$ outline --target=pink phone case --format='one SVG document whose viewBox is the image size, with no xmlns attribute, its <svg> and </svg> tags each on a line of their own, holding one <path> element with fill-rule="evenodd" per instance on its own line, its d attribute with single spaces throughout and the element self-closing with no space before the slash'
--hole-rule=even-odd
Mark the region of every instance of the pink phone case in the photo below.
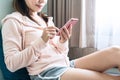
<svg viewBox="0 0 120 80">
<path fill-rule="evenodd" d="M 77 23 L 79 19 L 75 18 L 72 18 L 68 21 L 67 22 L 63 27 L 65 27 L 69 28 L 69 27 L 72 23 L 72 27 L 73 26 Z"/>
<path fill-rule="evenodd" d="M 69 28 L 72 23 L 72 27 L 77 23 L 79 19 L 75 18 L 71 18 L 70 20 L 66 22 L 66 23 L 60 30 L 64 27 L 65 27 Z M 59 30 L 58 34 L 59 36 L 59 32 L 60 32 Z"/>
</svg>

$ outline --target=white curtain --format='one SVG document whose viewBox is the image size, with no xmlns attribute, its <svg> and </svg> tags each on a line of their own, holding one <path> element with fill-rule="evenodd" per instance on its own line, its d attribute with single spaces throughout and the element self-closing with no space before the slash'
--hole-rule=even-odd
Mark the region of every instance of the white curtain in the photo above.
<svg viewBox="0 0 120 80">
<path fill-rule="evenodd" d="M 96 19 L 95 25 L 96 23 L 95 32 L 95 46 L 97 49 L 101 49 L 109 46 L 116 45 L 120 45 L 120 0 L 96 0 L 96 11 L 95 15 L 96 17 L 95 21 Z"/>
</svg>

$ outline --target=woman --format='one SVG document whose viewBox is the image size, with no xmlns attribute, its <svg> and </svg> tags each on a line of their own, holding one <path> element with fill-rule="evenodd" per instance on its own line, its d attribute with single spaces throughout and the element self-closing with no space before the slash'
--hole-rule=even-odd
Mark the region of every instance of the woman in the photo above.
<svg viewBox="0 0 120 80">
<path fill-rule="evenodd" d="M 7 15 L 2 21 L 3 25 L 2 30 L 3 42 L 5 61 L 6 65 L 8 69 L 12 72 L 13 72 L 24 67 L 26 67 L 29 73 L 31 80 L 120 80 L 120 76 L 113 76 L 103 73 L 106 70 L 113 67 L 118 66 L 118 68 L 120 64 L 119 60 L 120 56 L 120 48 L 116 46 L 117 47 L 113 47 L 107 48 L 103 50 L 95 52 L 87 56 L 70 61 L 67 55 L 69 50 L 68 45 L 68 41 L 72 33 L 72 26 L 71 24 L 68 30 L 66 27 L 62 28 L 58 36 L 57 33 L 60 30 L 56 27 L 55 27 L 52 21 L 52 18 L 46 16 L 41 13 L 42 8 L 44 7 L 47 2 L 47 0 L 13 0 L 13 4 L 14 8 L 16 11 L 11 14 Z"/>
</svg>

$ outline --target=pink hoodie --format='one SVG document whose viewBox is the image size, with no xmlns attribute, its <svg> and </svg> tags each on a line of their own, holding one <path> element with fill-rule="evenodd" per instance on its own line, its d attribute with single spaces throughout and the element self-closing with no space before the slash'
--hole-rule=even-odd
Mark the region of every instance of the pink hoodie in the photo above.
<svg viewBox="0 0 120 80">
<path fill-rule="evenodd" d="M 52 43 L 53 41 L 55 45 L 52 44 L 51 41 L 50 41 L 46 43 L 43 41 L 41 37 L 43 28 L 39 27 L 39 25 L 34 22 L 27 17 L 22 15 L 18 12 L 13 12 L 13 13 L 6 16 L 2 21 L 3 27 L 2 27 L 3 45 L 5 59 L 5 63 L 6 63 L 8 69 L 13 72 L 21 68 L 26 67 L 29 73 L 29 75 L 36 75 L 49 68 L 60 66 L 63 67 L 68 67 L 69 65 L 69 59 L 67 55 L 68 55 L 69 48 L 68 47 L 68 41 L 64 43 L 60 43 L 59 40 L 59 36 L 56 36 L 53 40 L 52 38 Z M 51 18 L 49 18 L 48 23 L 48 25 L 54 25 Z M 46 25 L 41 25 L 44 26 Z"/>
</svg>

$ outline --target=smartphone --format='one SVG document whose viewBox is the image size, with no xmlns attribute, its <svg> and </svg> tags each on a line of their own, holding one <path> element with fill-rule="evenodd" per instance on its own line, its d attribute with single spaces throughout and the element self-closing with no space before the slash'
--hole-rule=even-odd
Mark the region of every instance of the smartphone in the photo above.
<svg viewBox="0 0 120 80">
<path fill-rule="evenodd" d="M 61 28 L 60 29 L 58 32 L 58 36 L 60 32 L 60 30 L 64 27 L 66 27 L 68 29 L 72 23 L 72 27 L 77 23 L 79 19 L 77 18 L 72 18 L 68 20 L 65 25 Z"/>
<path fill-rule="evenodd" d="M 73 26 L 77 23 L 79 19 L 77 18 L 71 18 L 70 20 L 66 22 L 66 23 L 63 27 L 69 28 L 72 23 L 72 27 Z"/>
</svg>

